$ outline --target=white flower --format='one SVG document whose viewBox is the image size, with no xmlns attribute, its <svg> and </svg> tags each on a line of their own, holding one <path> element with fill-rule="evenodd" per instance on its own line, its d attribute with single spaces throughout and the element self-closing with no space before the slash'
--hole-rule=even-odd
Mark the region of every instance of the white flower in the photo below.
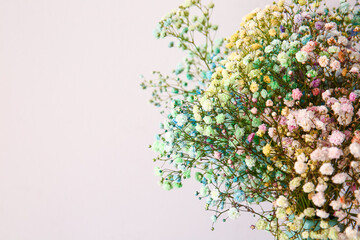
<svg viewBox="0 0 360 240">
<path fill-rule="evenodd" d="M 332 165 L 330 164 L 332 163 L 325 163 L 319 168 L 321 169 L 319 169 L 322 174 L 325 175 L 332 175 L 332 174 L 334 171 L 334 169 Z"/>
<path fill-rule="evenodd" d="M 258 230 L 265 230 L 267 226 L 268 225 L 266 221 L 262 219 L 259 219 L 255 225 Z"/>
<path fill-rule="evenodd" d="M 305 172 L 307 167 L 307 164 L 306 163 L 301 161 L 297 161 L 294 165 L 294 166 L 296 173 L 301 174 Z"/>
<path fill-rule="evenodd" d="M 346 37 L 343 36 L 339 37 L 338 42 L 338 43 L 344 45 L 345 47 L 348 43 L 348 41 Z"/>
<path fill-rule="evenodd" d="M 211 198 L 216 201 L 219 200 L 220 193 L 218 189 L 214 189 L 212 190 L 211 191 Z"/>
<path fill-rule="evenodd" d="M 211 111 L 213 108 L 211 100 L 207 99 L 209 98 L 202 97 L 200 100 L 200 103 L 204 111 Z"/>
<path fill-rule="evenodd" d="M 300 161 L 305 162 L 307 159 L 304 153 L 301 153 L 301 154 L 297 156 L 297 160 Z"/>
<path fill-rule="evenodd" d="M 240 215 L 240 214 L 236 208 L 230 208 L 228 212 L 228 215 L 230 219 L 237 219 Z"/>
<path fill-rule="evenodd" d="M 305 184 L 304 183 L 303 189 L 305 193 L 308 193 L 313 192 L 315 187 L 313 183 L 309 182 Z"/>
<path fill-rule="evenodd" d="M 346 173 L 340 173 L 336 174 L 336 175 L 332 177 L 332 181 L 336 184 L 340 184 L 344 183 L 347 178 L 348 178 L 348 174 Z"/>
<path fill-rule="evenodd" d="M 308 53 L 304 51 L 300 51 L 296 53 L 296 57 L 297 61 L 303 63 L 307 61 L 308 57 Z"/>
<path fill-rule="evenodd" d="M 304 215 L 308 217 L 312 217 L 315 216 L 315 209 L 313 208 L 306 208 L 303 213 L 304 213 Z"/>
<path fill-rule="evenodd" d="M 323 210 L 317 209 L 316 211 L 316 215 L 320 217 L 320 218 L 324 218 L 324 219 L 329 217 L 330 214 Z"/>
<path fill-rule="evenodd" d="M 329 223 L 327 221 L 323 221 L 323 219 L 320 223 L 320 227 L 323 229 L 325 229 L 329 228 Z"/>
<path fill-rule="evenodd" d="M 187 116 L 184 114 L 178 114 L 175 119 L 177 123 L 179 126 L 183 126 L 187 121 Z"/>
<path fill-rule="evenodd" d="M 292 190 L 292 191 L 296 189 L 296 188 L 300 186 L 301 180 L 301 178 L 299 177 L 297 177 L 293 179 L 290 181 L 289 187 L 290 185 L 290 190 Z"/>
<path fill-rule="evenodd" d="M 318 184 L 316 188 L 316 191 L 319 192 L 324 192 L 327 188 L 327 184 L 326 183 L 324 184 Z"/>
<path fill-rule="evenodd" d="M 335 211 L 340 209 L 342 205 L 340 202 L 341 201 L 335 200 L 334 200 L 330 202 L 330 205 Z"/>
<path fill-rule="evenodd" d="M 269 53 L 273 51 L 274 49 L 275 48 L 271 45 L 268 45 L 265 49 L 265 53 Z"/>
<path fill-rule="evenodd" d="M 310 158 L 314 161 L 324 161 L 328 159 L 328 152 L 326 148 L 318 148 L 316 149 L 310 154 Z"/>
<path fill-rule="evenodd" d="M 285 219 L 287 215 L 286 212 L 287 211 L 283 208 L 277 208 L 276 213 L 276 217 L 280 219 Z"/>
<path fill-rule="evenodd" d="M 356 158 L 360 158 L 360 144 L 356 142 L 352 142 L 354 143 L 350 144 L 349 148 L 352 155 Z"/>
<path fill-rule="evenodd" d="M 356 240 L 360 238 L 360 233 L 355 229 L 354 229 L 350 226 L 345 229 L 345 233 L 348 238 L 348 239 L 352 240 Z"/>
<path fill-rule="evenodd" d="M 304 231 L 304 233 L 303 231 L 301 235 L 303 239 L 305 239 L 309 238 L 309 232 L 308 231 Z"/>
<path fill-rule="evenodd" d="M 287 198 L 281 195 L 276 201 L 277 206 L 284 208 L 287 208 L 289 203 L 288 202 Z"/>
<path fill-rule="evenodd" d="M 322 207 L 326 201 L 325 197 L 323 192 L 319 192 L 317 193 L 312 196 L 312 200 L 315 205 L 319 207 Z"/>
</svg>

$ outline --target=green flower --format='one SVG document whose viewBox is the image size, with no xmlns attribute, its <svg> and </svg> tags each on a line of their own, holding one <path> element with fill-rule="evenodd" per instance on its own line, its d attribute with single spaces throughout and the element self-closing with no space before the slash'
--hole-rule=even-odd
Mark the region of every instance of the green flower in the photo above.
<svg viewBox="0 0 360 240">
<path fill-rule="evenodd" d="M 308 53 L 304 51 L 300 51 L 296 53 L 296 57 L 297 61 L 303 63 L 307 61 L 308 57 Z"/>
<path fill-rule="evenodd" d="M 217 124 L 221 124 L 224 123 L 225 119 L 225 115 L 224 114 L 220 114 L 216 116 L 216 120 Z"/>
<path fill-rule="evenodd" d="M 164 181 L 162 185 L 164 189 L 168 191 L 172 189 L 173 187 L 171 183 L 172 182 L 166 181 Z"/>
<path fill-rule="evenodd" d="M 277 58 L 280 63 L 283 67 L 287 67 L 288 65 L 289 57 L 287 53 L 283 52 L 279 53 L 279 54 Z"/>
</svg>

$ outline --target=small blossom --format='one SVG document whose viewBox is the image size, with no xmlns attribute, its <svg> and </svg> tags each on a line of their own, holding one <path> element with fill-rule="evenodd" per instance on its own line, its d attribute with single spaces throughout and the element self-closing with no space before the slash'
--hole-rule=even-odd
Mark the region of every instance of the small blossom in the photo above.
<svg viewBox="0 0 360 240">
<path fill-rule="evenodd" d="M 238 210 L 235 208 L 230 208 L 228 212 L 228 215 L 230 219 L 235 219 L 239 218 L 240 214 Z"/>
<path fill-rule="evenodd" d="M 315 187 L 313 183 L 309 182 L 305 184 L 304 183 L 303 189 L 305 193 L 308 193 L 313 192 Z"/>
<path fill-rule="evenodd" d="M 330 143 L 331 143 L 335 145 L 341 145 L 344 140 L 345 140 L 345 134 L 344 134 L 340 131 L 337 130 L 333 131 L 331 135 L 330 134 L 329 139 Z"/>
<path fill-rule="evenodd" d="M 334 171 L 334 169 L 332 165 L 330 164 L 332 163 L 325 163 L 319 168 L 321 169 L 319 169 L 322 174 L 325 175 L 332 175 L 332 174 Z"/>
<path fill-rule="evenodd" d="M 332 177 L 332 181 L 336 184 L 343 184 L 348 177 L 348 174 L 346 173 L 340 173 L 336 174 L 336 175 Z"/>
<path fill-rule="evenodd" d="M 316 211 L 316 215 L 319 216 L 319 217 L 324 219 L 328 218 L 330 214 L 323 210 L 317 209 Z"/>
<path fill-rule="evenodd" d="M 319 207 L 322 207 L 326 201 L 325 197 L 323 192 L 319 192 L 313 195 L 311 200 L 312 200 L 315 205 Z"/>
<path fill-rule="evenodd" d="M 282 208 L 287 208 L 289 204 L 287 198 L 281 195 L 276 201 L 277 206 L 281 207 Z"/>
<path fill-rule="evenodd" d="M 354 143 L 350 144 L 349 148 L 351 153 L 354 157 L 359 159 L 360 157 L 360 144 L 356 142 L 352 142 Z"/>
<path fill-rule="evenodd" d="M 329 61 L 330 60 L 326 57 L 328 56 L 323 56 L 319 58 L 318 61 L 319 65 L 322 67 L 326 67 L 328 65 Z"/>
<path fill-rule="evenodd" d="M 303 95 L 301 91 L 297 88 L 295 89 L 293 89 L 292 92 L 292 98 L 295 100 L 300 100 L 302 95 Z"/>
</svg>

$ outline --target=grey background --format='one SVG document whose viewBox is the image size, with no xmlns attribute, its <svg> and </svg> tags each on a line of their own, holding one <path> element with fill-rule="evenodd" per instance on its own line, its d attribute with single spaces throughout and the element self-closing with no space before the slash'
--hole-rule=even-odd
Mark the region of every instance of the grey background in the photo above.
<svg viewBox="0 0 360 240">
<path fill-rule="evenodd" d="M 154 39 L 152 33 L 158 20 L 183 1 L 155 0 L 150 1 L 98 0 L 0 0 L 0 239 L 9 240 L 155 240 L 208 239 L 272 239 L 266 232 L 250 230 L 250 225 L 255 222 L 251 215 L 243 214 L 239 220 L 217 223 L 215 232 L 211 232 L 210 212 L 204 210 L 205 202 L 197 200 L 194 193 L 200 186 L 190 181 L 181 190 L 166 192 L 157 185 L 157 178 L 153 174 L 153 153 L 146 147 L 152 143 L 162 118 L 157 109 L 147 103 L 150 94 L 139 89 L 139 74 L 150 76 L 151 71 L 156 69 L 168 72 L 175 67 L 182 56 L 178 50 L 166 48 L 168 41 Z M 215 0 L 214 22 L 220 25 L 219 36 L 227 37 L 238 29 L 242 17 L 255 8 L 263 7 L 273 1 L 267 0 Z"/>
</svg>

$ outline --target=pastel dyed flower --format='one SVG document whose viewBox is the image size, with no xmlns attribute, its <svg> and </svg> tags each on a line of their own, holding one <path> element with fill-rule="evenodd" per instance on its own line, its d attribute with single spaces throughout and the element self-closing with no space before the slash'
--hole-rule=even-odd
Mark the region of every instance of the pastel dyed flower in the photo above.
<svg viewBox="0 0 360 240">
<path fill-rule="evenodd" d="M 295 89 L 293 89 L 292 92 L 292 98 L 295 100 L 300 100 L 302 95 L 304 94 L 297 88 Z"/>
<path fill-rule="evenodd" d="M 319 65 L 322 67 L 326 67 L 329 63 L 329 58 L 328 60 L 327 56 L 323 56 L 319 58 L 318 61 Z"/>
<path fill-rule="evenodd" d="M 334 130 L 336 131 L 332 131 L 332 133 L 329 137 L 329 142 L 335 145 L 341 145 L 345 139 L 345 134 L 344 134 L 340 131 L 338 130 Z"/>
</svg>

